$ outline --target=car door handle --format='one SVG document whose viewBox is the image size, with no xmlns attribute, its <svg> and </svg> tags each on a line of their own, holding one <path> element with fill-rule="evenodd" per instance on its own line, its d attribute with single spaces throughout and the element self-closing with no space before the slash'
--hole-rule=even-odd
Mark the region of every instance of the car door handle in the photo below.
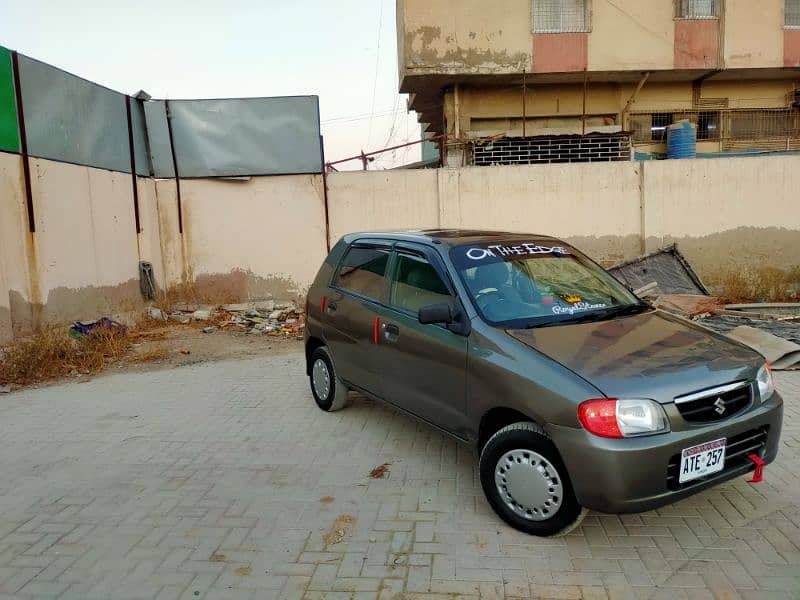
<svg viewBox="0 0 800 600">
<path fill-rule="evenodd" d="M 393 342 L 397 341 L 400 332 L 399 327 L 395 324 L 391 323 L 387 323 L 383 325 L 384 333 L 384 338 L 388 341 Z"/>
</svg>

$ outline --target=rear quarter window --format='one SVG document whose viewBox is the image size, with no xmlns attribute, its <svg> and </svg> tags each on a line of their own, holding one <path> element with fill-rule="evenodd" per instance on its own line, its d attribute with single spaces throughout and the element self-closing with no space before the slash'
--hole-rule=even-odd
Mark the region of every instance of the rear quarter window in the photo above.
<svg viewBox="0 0 800 600">
<path fill-rule="evenodd" d="M 377 301 L 385 301 L 387 288 L 385 276 L 390 253 L 389 249 L 382 248 L 353 246 L 346 253 L 334 281 L 334 286 Z"/>
</svg>

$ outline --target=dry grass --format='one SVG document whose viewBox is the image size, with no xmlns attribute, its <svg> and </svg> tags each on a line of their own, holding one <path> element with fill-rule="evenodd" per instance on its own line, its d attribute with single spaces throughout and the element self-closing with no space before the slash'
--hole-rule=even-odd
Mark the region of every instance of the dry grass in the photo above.
<svg viewBox="0 0 800 600">
<path fill-rule="evenodd" d="M 169 348 L 163 345 L 159 345 L 145 350 L 132 352 L 126 359 L 126 363 L 137 364 L 161 361 L 170 357 L 172 353 Z"/>
<path fill-rule="evenodd" d="M 71 338 L 63 327 L 50 326 L 29 337 L 17 340 L 9 346 L 0 351 L 0 383 L 22 385 L 27 385 L 59 378 L 77 373 L 84 374 L 93 374 L 99 372 L 108 364 L 120 361 L 130 349 L 130 341 L 126 332 L 120 330 L 100 329 L 78 339 Z"/>
<path fill-rule="evenodd" d="M 729 270 L 706 278 L 707 282 L 714 292 L 726 303 L 753 302 L 790 302 L 800 300 L 800 265 L 785 270 L 773 267 L 764 267 L 753 270 Z"/>
</svg>

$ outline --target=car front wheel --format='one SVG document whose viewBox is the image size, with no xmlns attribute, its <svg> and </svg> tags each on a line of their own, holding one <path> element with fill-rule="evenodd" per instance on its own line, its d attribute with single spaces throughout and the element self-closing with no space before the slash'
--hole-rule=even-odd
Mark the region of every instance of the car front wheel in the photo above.
<svg viewBox="0 0 800 600">
<path fill-rule="evenodd" d="M 540 427 L 531 422 L 519 422 L 500 429 L 487 441 L 481 452 L 479 467 L 482 486 L 490 505 L 501 518 L 516 529 L 537 536 L 549 536 L 566 534 L 579 525 L 586 513 L 578 503 L 565 467 L 555 446 Z"/>
<path fill-rule="evenodd" d="M 329 412 L 340 410 L 346 406 L 348 399 L 348 390 L 337 378 L 332 358 L 327 348 L 323 346 L 315 349 L 312 354 L 310 360 L 311 367 L 310 372 L 310 381 L 312 393 L 317 404 L 322 410 Z"/>
</svg>

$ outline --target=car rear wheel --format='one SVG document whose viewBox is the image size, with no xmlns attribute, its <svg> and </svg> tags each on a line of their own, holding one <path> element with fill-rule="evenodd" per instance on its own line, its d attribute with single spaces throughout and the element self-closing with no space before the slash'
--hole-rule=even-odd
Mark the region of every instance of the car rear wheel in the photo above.
<svg viewBox="0 0 800 600">
<path fill-rule="evenodd" d="M 321 409 L 330 412 L 340 410 L 346 406 L 348 398 L 348 390 L 337 378 L 332 359 L 328 350 L 325 346 L 314 349 L 310 359 L 311 366 L 310 373 L 310 381 L 312 393 L 317 404 Z"/>
<path fill-rule="evenodd" d="M 479 467 L 482 486 L 490 505 L 501 518 L 514 528 L 533 535 L 543 536 L 564 535 L 579 525 L 586 513 L 578 503 L 565 467 L 555 446 L 540 427 L 530 422 L 519 422 L 500 429 L 488 440 L 481 451 Z"/>
</svg>

